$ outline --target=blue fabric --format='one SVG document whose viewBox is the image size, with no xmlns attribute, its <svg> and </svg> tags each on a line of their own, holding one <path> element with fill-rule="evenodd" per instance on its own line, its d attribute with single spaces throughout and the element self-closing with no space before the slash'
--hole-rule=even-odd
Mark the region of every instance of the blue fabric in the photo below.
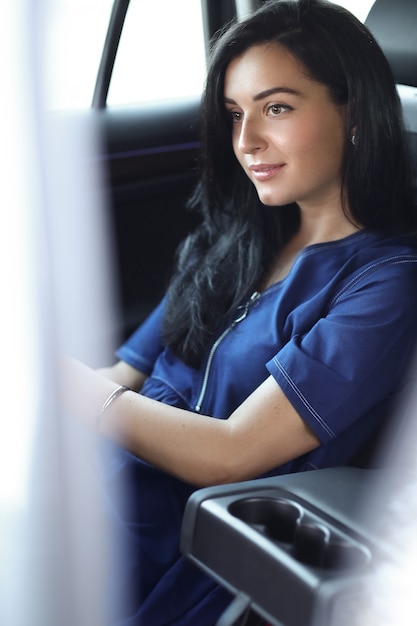
<svg viewBox="0 0 417 626">
<path fill-rule="evenodd" d="M 219 418 L 227 418 L 260 383 L 272 375 L 302 417 L 323 443 L 318 449 L 272 471 L 270 475 L 346 464 L 385 417 L 393 399 L 403 383 L 405 369 L 417 332 L 417 251 L 406 240 L 363 231 L 338 241 L 310 246 L 299 254 L 288 276 L 242 306 L 220 336 L 200 368 L 196 370 L 188 367 L 163 346 L 160 331 L 164 302 L 117 352 L 118 357 L 149 375 L 142 394 L 169 404 Z M 108 483 L 109 493 L 120 493 L 113 486 L 122 480 L 125 487 L 123 504 L 115 498 L 118 523 L 123 533 L 128 533 L 133 547 L 129 552 L 131 566 L 126 575 L 134 589 L 134 602 L 130 609 L 132 617 L 122 622 L 123 626 L 145 624 L 149 626 L 168 625 L 201 626 L 214 624 L 229 600 L 227 593 L 185 561 L 178 551 L 179 532 L 185 503 L 193 488 L 119 450 L 109 466 Z"/>
</svg>

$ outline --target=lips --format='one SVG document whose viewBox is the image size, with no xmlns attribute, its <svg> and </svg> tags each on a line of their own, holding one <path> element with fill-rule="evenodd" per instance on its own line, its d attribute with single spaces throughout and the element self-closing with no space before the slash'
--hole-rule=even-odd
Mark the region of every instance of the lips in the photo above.
<svg viewBox="0 0 417 626">
<path fill-rule="evenodd" d="M 285 164 L 254 164 L 248 167 L 251 172 L 253 177 L 258 181 L 263 181 L 268 180 L 274 176 L 280 171 L 282 170 Z"/>
</svg>

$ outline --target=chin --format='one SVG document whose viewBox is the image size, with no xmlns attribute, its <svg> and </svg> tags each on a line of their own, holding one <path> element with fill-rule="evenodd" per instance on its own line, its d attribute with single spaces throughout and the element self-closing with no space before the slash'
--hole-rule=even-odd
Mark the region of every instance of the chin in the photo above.
<svg viewBox="0 0 417 626">
<path fill-rule="evenodd" d="M 282 194 L 278 194 L 271 189 L 269 190 L 260 188 L 256 188 L 257 193 L 260 201 L 266 206 L 284 206 L 291 203 L 295 201 L 292 199 L 285 198 Z"/>
<path fill-rule="evenodd" d="M 287 204 L 291 204 L 292 201 L 284 201 L 280 198 L 274 197 L 270 195 L 266 194 L 260 194 L 258 193 L 259 200 L 266 206 L 286 206 Z"/>
</svg>

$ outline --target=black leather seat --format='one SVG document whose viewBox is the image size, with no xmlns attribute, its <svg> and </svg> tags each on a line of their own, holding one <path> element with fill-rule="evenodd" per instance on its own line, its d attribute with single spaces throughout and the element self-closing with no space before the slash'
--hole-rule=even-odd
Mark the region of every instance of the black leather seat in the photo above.
<svg viewBox="0 0 417 626">
<path fill-rule="evenodd" d="M 410 150 L 410 157 L 412 165 L 412 175 L 415 203 L 417 208 L 417 0 L 376 0 L 366 20 L 366 24 L 383 50 L 390 64 L 397 85 L 397 89 L 402 103 L 407 139 Z M 373 436 L 352 461 L 353 466 L 366 468 L 373 467 L 379 467 L 382 456 L 390 459 L 394 457 L 402 435 L 404 424 L 408 419 L 407 402 L 396 408 L 394 415 L 388 418 L 387 423 L 377 434 Z M 411 368 L 412 384 L 417 386 L 417 361 Z M 383 455 L 379 455 L 379 450 L 383 450 Z M 382 464 L 387 465 L 385 460 Z"/>
<path fill-rule="evenodd" d="M 412 86 L 417 86 L 417 2 L 413 0 L 376 0 L 366 20 L 366 24 L 383 50 L 390 64 L 397 83 Z"/>
<path fill-rule="evenodd" d="M 417 0 L 376 0 L 366 20 L 366 24 L 383 50 L 389 62 L 397 84 L 402 103 L 413 165 L 413 176 L 416 201 L 417 201 Z"/>
</svg>

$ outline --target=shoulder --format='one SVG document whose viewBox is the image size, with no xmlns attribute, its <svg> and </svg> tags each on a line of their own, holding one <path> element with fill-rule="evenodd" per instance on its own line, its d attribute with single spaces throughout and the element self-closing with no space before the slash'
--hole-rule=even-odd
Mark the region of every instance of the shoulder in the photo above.
<svg viewBox="0 0 417 626">
<path fill-rule="evenodd" d="M 386 325 L 390 323 L 404 325 L 404 328 L 413 328 L 415 333 L 417 318 L 417 246 L 406 238 L 375 236 L 364 239 L 365 246 L 352 251 L 352 256 L 341 268 L 338 277 L 333 282 L 326 310 L 334 314 L 351 316 L 356 320 L 360 318 L 364 324 L 376 323 Z"/>
<path fill-rule="evenodd" d="M 337 241 L 320 244 L 306 248 L 301 255 L 300 264 L 308 265 L 317 273 L 326 275 L 329 280 L 333 279 L 336 283 L 349 281 L 353 284 L 377 273 L 380 278 L 385 274 L 394 274 L 405 275 L 409 273 L 414 274 L 417 270 L 417 239 L 412 237 L 379 234 L 372 231 L 364 230 Z"/>
<path fill-rule="evenodd" d="M 322 294 L 323 298 L 330 298 L 342 289 L 349 289 L 366 279 L 383 281 L 390 275 L 397 275 L 405 277 L 409 275 L 415 275 L 417 271 L 417 243 L 411 238 L 377 234 L 371 231 L 364 230 L 339 240 L 312 245 L 304 249 L 299 255 L 294 263 L 293 267 L 284 283 L 289 291 L 311 297 L 315 294 Z"/>
<path fill-rule="evenodd" d="M 362 288 L 366 284 L 390 284 L 390 288 L 398 292 L 415 285 L 417 280 L 417 240 L 411 237 L 387 235 L 382 235 L 371 232 L 363 232 L 361 237 L 354 241 L 347 251 L 352 255 L 346 261 L 343 283 L 335 299 L 357 287 Z M 411 294 L 414 298 L 414 288 Z"/>
<path fill-rule="evenodd" d="M 372 231 L 364 230 L 340 240 L 311 246 L 303 250 L 293 267 L 283 286 L 287 298 L 291 299 L 291 308 L 294 309 L 294 303 L 309 303 L 309 308 L 315 310 L 317 315 L 324 310 L 330 311 L 336 304 L 350 300 L 350 307 L 360 307 L 371 301 L 384 309 L 390 299 L 392 306 L 407 307 L 410 303 L 415 312 L 417 297 L 417 244 L 412 238 L 378 234 Z"/>
<path fill-rule="evenodd" d="M 417 237 L 397 235 L 382 234 L 369 230 L 362 230 L 339 240 L 324 243 L 311 246 L 307 248 L 303 251 L 303 255 L 308 256 L 318 254 L 325 257 L 327 255 L 339 260 L 343 263 L 344 260 L 355 259 L 358 264 L 365 264 L 374 261 L 393 258 L 397 256 L 409 255 L 411 257 L 417 257 Z"/>
</svg>

